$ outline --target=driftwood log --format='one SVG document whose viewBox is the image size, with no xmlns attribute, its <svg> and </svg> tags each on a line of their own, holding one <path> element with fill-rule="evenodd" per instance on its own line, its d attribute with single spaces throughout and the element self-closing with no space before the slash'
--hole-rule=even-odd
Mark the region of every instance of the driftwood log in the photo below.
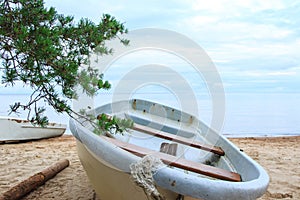
<svg viewBox="0 0 300 200">
<path fill-rule="evenodd" d="M 7 191 L 0 195 L 0 200 L 17 200 L 21 198 L 33 190 L 42 185 L 47 181 L 52 178 L 58 173 L 64 169 L 69 166 L 69 162 L 66 158 L 54 164 L 40 172 L 39 172 L 25 180 L 16 185 Z"/>
</svg>

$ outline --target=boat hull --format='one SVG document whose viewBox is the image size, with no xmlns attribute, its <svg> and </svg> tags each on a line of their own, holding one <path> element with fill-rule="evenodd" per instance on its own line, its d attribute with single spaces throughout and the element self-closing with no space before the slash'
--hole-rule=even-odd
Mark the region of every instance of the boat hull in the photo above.
<svg viewBox="0 0 300 200">
<path fill-rule="evenodd" d="M 101 199 L 106 200 L 112 199 L 125 200 L 147 200 L 147 196 L 145 195 L 144 191 L 133 182 L 132 178 L 129 173 L 125 173 L 111 166 L 103 160 L 96 156 L 85 147 L 81 142 L 77 142 L 77 148 L 79 157 L 81 162 L 94 189 Z M 175 199 L 179 195 L 170 191 L 159 187 L 158 189 L 160 193 L 168 199 Z"/>
<path fill-rule="evenodd" d="M 185 199 L 232 200 L 238 200 L 243 199 L 250 200 L 255 199 L 261 196 L 265 193 L 270 179 L 264 169 L 225 138 L 207 127 L 207 126 L 195 118 L 191 121 L 191 116 L 187 114 L 172 108 L 163 107 L 165 111 L 163 115 L 169 119 L 163 122 L 171 125 L 169 126 L 160 126 L 160 130 L 168 130 L 171 132 L 177 128 L 172 126 L 172 119 L 176 123 L 180 120 L 175 120 L 174 116 L 180 116 L 182 121 L 186 125 L 180 126 L 185 130 L 176 132 L 183 136 L 191 137 L 191 127 L 197 126 L 202 131 L 198 131 L 196 135 L 205 134 L 205 139 L 210 143 L 221 147 L 227 153 L 220 158 L 216 166 L 228 170 L 234 171 L 240 174 L 242 178 L 242 182 L 233 182 L 213 179 L 173 168 L 169 167 L 163 167 L 156 171 L 153 177 L 155 183 L 161 193 L 168 199 L 176 199 L 180 193 Z M 86 127 L 71 119 L 70 124 L 71 131 L 77 140 L 79 157 L 93 186 L 100 198 L 104 200 L 115 199 L 137 199 L 142 200 L 147 198 L 142 189 L 135 185 L 130 175 L 130 170 L 129 166 L 133 163 L 140 161 L 140 158 L 114 145 L 102 138 L 96 135 Z M 95 110 L 95 114 L 106 113 L 110 114 L 127 112 L 136 123 L 145 124 L 146 117 L 141 115 L 155 103 L 141 100 L 127 101 L 117 102 L 112 105 L 105 105 L 100 107 Z M 158 122 L 162 120 L 160 114 L 153 112 L 151 118 L 148 124 L 154 127 L 158 127 Z M 138 137 L 131 139 L 135 132 L 130 135 L 126 136 L 116 136 L 118 139 L 130 142 L 135 141 Z M 156 137 L 150 137 L 142 146 L 151 148 L 151 144 L 157 141 Z M 200 154 L 205 159 L 212 157 L 211 153 Z M 191 154 L 195 154 L 195 150 L 191 149 Z M 190 151 L 185 149 L 184 153 Z M 196 152 L 202 152 L 200 149 Z M 125 114 L 123 117 L 129 116 Z M 197 135 L 196 139 L 200 138 Z"/>
<path fill-rule="evenodd" d="M 32 125 L 28 120 L 18 119 L 20 118 L 5 117 L 1 117 L 0 120 L 0 142 L 5 142 L 5 143 L 22 141 L 33 140 L 48 138 L 61 136 L 64 133 L 66 129 L 66 125 L 54 123 L 50 123 L 45 127 L 41 127 Z"/>
</svg>

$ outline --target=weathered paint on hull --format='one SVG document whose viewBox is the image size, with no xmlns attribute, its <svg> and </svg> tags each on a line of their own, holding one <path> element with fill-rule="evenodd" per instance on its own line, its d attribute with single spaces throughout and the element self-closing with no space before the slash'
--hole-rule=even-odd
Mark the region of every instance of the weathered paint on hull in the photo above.
<svg viewBox="0 0 300 200">
<path fill-rule="evenodd" d="M 77 148 L 79 157 L 84 168 L 93 187 L 100 199 L 107 200 L 113 199 L 120 200 L 148 200 L 144 192 L 140 187 L 135 184 L 131 178 L 130 174 L 115 169 L 111 166 L 109 166 L 95 156 L 93 156 L 93 153 L 87 150 L 85 146 L 80 142 L 77 141 Z M 175 199 L 179 195 L 172 192 L 158 187 L 159 192 L 168 199 Z"/>
<path fill-rule="evenodd" d="M 47 127 L 42 128 L 44 127 L 33 126 L 29 121 L 16 118 L 2 117 L 0 119 L 0 142 L 6 142 L 4 143 L 23 141 L 30 140 L 34 140 L 46 138 L 56 137 L 60 136 L 64 133 L 66 129 L 66 125 L 54 123 L 49 123 Z"/>
</svg>

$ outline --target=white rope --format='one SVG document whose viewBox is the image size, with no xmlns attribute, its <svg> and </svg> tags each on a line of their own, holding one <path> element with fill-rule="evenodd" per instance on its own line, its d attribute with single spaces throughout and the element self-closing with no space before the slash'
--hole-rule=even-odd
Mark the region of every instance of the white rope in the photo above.
<svg viewBox="0 0 300 200">
<path fill-rule="evenodd" d="M 131 173 L 131 175 L 135 183 L 143 189 L 149 199 L 158 200 L 165 200 L 165 197 L 162 196 L 157 189 L 154 183 L 153 176 L 156 171 L 164 165 L 161 160 L 153 156 L 149 155 L 147 155 L 137 162 L 130 165 Z"/>
</svg>

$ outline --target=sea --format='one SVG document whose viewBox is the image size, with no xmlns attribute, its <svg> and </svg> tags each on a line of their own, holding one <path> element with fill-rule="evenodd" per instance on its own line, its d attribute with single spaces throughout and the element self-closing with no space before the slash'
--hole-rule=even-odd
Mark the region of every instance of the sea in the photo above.
<svg viewBox="0 0 300 200">
<path fill-rule="evenodd" d="M 300 94 L 282 93 L 275 94 L 273 93 L 230 93 L 225 95 L 225 112 L 224 119 L 220 133 L 228 137 L 254 137 L 277 136 L 289 136 L 300 135 Z M 0 94 L 0 98 L 1 102 L 0 107 L 0 115 L 5 116 L 9 114 L 9 106 L 15 102 L 25 102 L 29 99 L 29 94 L 13 94 Z M 195 97 L 198 99 L 199 109 L 201 114 L 198 117 L 208 125 L 211 123 L 212 118 L 211 99 L 206 95 L 199 95 Z M 134 98 L 154 99 L 154 101 L 162 102 L 166 105 L 170 100 L 170 96 L 167 94 L 158 93 L 150 94 L 144 94 L 140 93 L 135 95 Z M 48 106 L 46 106 L 46 114 L 51 121 L 55 122 L 68 124 L 69 118 L 67 115 L 57 113 Z M 98 94 L 97 104 L 108 103 L 112 100 L 111 94 L 109 93 Z M 18 116 L 26 119 L 27 113 L 21 113 L 17 115 L 12 113 L 12 116 Z M 68 128 L 65 134 L 72 134 Z"/>
</svg>

